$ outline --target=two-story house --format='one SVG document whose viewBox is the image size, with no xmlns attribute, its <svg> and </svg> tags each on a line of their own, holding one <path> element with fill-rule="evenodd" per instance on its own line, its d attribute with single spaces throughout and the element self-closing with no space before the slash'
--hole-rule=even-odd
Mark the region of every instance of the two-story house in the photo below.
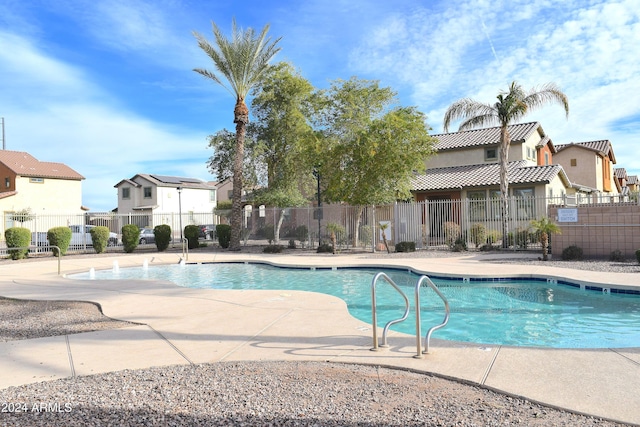
<svg viewBox="0 0 640 427">
<path fill-rule="evenodd" d="M 615 177 L 614 168 L 616 160 L 611 142 L 607 140 L 563 144 L 556 146 L 556 152 L 554 156 L 554 161 L 562 166 L 573 184 L 591 188 L 593 195 L 599 198 L 609 196 L 618 196 L 621 190 L 620 183 Z"/>
<path fill-rule="evenodd" d="M 0 150 L 0 212 L 4 212 L 3 230 L 14 225 L 11 213 L 27 209 L 36 214 L 82 213 L 87 210 L 82 204 L 82 182 L 85 178 L 67 165 L 61 163 L 47 162 L 41 162 L 27 152 Z"/>
<path fill-rule="evenodd" d="M 436 152 L 426 163 L 426 171 L 413 179 L 413 193 L 417 201 L 432 200 L 487 199 L 500 197 L 499 158 L 500 127 L 489 128 L 433 135 L 437 139 Z M 511 125 L 508 129 L 511 136 L 508 161 L 508 169 L 510 196 L 533 197 L 564 196 L 572 184 L 562 167 L 554 162 L 556 148 L 538 122 Z"/>
<path fill-rule="evenodd" d="M 118 206 L 117 210 L 119 214 L 135 214 L 147 220 L 135 222 L 141 226 L 154 226 L 153 215 L 160 214 L 170 214 L 179 212 L 186 213 L 212 213 L 216 206 L 217 197 L 215 183 L 211 183 L 195 178 L 190 178 L 149 174 L 137 174 L 129 179 L 123 179 L 114 186 L 118 193 Z"/>
</svg>

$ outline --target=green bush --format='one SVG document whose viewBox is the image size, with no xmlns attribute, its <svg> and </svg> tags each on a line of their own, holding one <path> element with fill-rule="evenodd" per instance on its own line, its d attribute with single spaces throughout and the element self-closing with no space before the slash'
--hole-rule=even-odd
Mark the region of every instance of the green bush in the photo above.
<svg viewBox="0 0 640 427">
<path fill-rule="evenodd" d="M 171 227 L 166 224 L 162 224 L 155 227 L 154 228 L 155 243 L 158 251 L 165 251 L 168 247 L 171 241 Z"/>
<path fill-rule="evenodd" d="M 334 251 L 333 245 L 325 243 L 322 243 L 318 246 L 317 253 L 333 253 Z"/>
<path fill-rule="evenodd" d="M 612 261 L 619 262 L 623 262 L 624 260 L 624 256 L 620 250 L 616 249 L 610 253 L 609 260 Z"/>
<path fill-rule="evenodd" d="M 31 240 L 31 232 L 29 229 L 21 227 L 13 227 L 5 230 L 5 235 L 6 243 L 8 248 L 14 248 L 29 247 Z M 14 250 L 9 250 L 8 253 L 11 259 L 15 260 L 25 258 L 27 258 L 28 253 L 28 249 L 16 249 Z"/>
<path fill-rule="evenodd" d="M 50 245 L 59 246 L 61 255 L 65 255 L 69 247 L 71 240 L 72 236 L 72 232 L 70 228 L 62 226 L 60 227 L 55 227 L 48 230 L 47 234 L 47 238 Z M 54 256 L 58 256 L 58 252 L 56 248 L 52 248 Z"/>
<path fill-rule="evenodd" d="M 218 241 L 221 247 L 225 249 L 229 247 L 231 238 L 231 226 L 227 224 L 220 224 L 216 226 L 216 233 Z"/>
<path fill-rule="evenodd" d="M 139 242 L 140 234 L 140 230 L 138 226 L 134 224 L 127 224 L 122 227 L 122 239 L 124 251 L 127 253 L 132 253 L 137 247 Z"/>
<path fill-rule="evenodd" d="M 581 260 L 583 257 L 583 252 L 581 248 L 575 245 L 573 245 L 566 247 L 562 252 L 562 259 L 565 260 Z"/>
<path fill-rule="evenodd" d="M 486 240 L 489 245 L 493 245 L 501 239 L 501 234 L 499 231 L 495 230 L 489 230 L 487 233 Z"/>
<path fill-rule="evenodd" d="M 415 252 L 416 249 L 415 242 L 411 241 L 404 241 L 402 242 L 398 242 L 395 246 L 395 251 L 398 252 Z"/>
<path fill-rule="evenodd" d="M 104 226 L 97 226 L 93 227 L 89 230 L 91 237 L 92 241 L 94 250 L 99 254 L 105 252 L 107 246 L 109 241 L 109 237 L 110 231 L 108 227 Z"/>
<path fill-rule="evenodd" d="M 373 228 L 369 225 L 363 225 L 360 227 L 359 234 L 359 240 L 362 245 L 366 247 L 368 245 L 372 244 L 373 232 Z"/>
<path fill-rule="evenodd" d="M 308 238 L 308 229 L 306 225 L 299 225 L 295 230 L 295 236 L 297 240 L 301 242 L 305 242 Z"/>
<path fill-rule="evenodd" d="M 508 236 L 508 246 L 514 246 L 514 243 L 518 247 L 525 249 L 527 249 L 528 245 L 531 241 L 531 233 L 526 229 L 518 229 L 515 233 L 515 242 L 514 239 L 514 233 L 509 231 Z M 535 232 L 534 235 L 535 237 Z"/>
<path fill-rule="evenodd" d="M 283 249 L 282 246 L 278 245 L 267 245 L 263 250 L 264 253 L 281 253 Z"/>
<path fill-rule="evenodd" d="M 454 243 L 451 248 L 453 252 L 458 252 L 467 251 L 467 245 L 465 239 L 462 237 L 458 237 Z"/>
<path fill-rule="evenodd" d="M 640 263 L 640 249 L 638 250 L 636 250 L 635 254 L 636 256 L 636 260 L 637 258 L 638 263 Z"/>
<path fill-rule="evenodd" d="M 487 231 L 485 225 L 481 223 L 477 223 L 472 225 L 469 231 L 470 239 L 472 243 L 474 243 L 475 247 L 477 248 L 482 245 L 484 245 L 487 241 Z"/>
<path fill-rule="evenodd" d="M 184 237 L 188 240 L 188 249 L 194 249 L 199 247 L 199 243 L 198 240 L 200 231 L 200 227 L 196 225 L 187 225 L 184 229 Z"/>
<path fill-rule="evenodd" d="M 296 249 L 296 243 L 294 239 L 290 239 L 288 244 L 288 248 L 291 249 Z"/>
</svg>

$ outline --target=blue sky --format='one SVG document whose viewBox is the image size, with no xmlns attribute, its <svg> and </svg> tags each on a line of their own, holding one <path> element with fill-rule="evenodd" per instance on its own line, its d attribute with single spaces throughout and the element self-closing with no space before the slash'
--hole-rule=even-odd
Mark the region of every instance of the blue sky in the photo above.
<svg viewBox="0 0 640 427">
<path fill-rule="evenodd" d="M 587 1 L 559 0 L 396 1 L 320 0 L 290 1 L 106 0 L 2 0 L 0 6 L 0 116 L 5 118 L 6 149 L 28 152 L 40 160 L 66 163 L 87 178 L 83 183 L 83 204 L 93 211 L 108 210 L 118 206 L 114 184 L 137 173 L 154 173 L 214 180 L 205 163 L 213 153 L 207 146 L 207 136 L 223 128 L 232 129 L 234 99 L 226 90 L 191 70 L 200 67 L 213 69 L 213 65 L 197 45 L 193 30 L 212 40 L 212 20 L 229 35 L 233 16 L 240 26 L 260 29 L 269 22 L 271 37 L 281 37 L 281 51 L 275 59 L 292 62 L 316 88 L 327 88 L 331 80 L 355 77 L 377 80 L 397 91 L 400 105 L 415 105 L 426 114 L 433 133 L 441 133 L 444 112 L 451 103 L 466 96 L 484 102 L 493 102 L 497 93 L 515 79 L 528 89 L 553 80 L 568 95 L 571 112 L 567 121 L 560 106 L 550 105 L 529 115 L 526 121 L 539 121 L 555 144 L 608 139 L 612 142 L 618 165 L 632 174 L 640 174 L 640 156 L 636 155 L 640 134 L 640 10 L 636 0 Z"/>
</svg>

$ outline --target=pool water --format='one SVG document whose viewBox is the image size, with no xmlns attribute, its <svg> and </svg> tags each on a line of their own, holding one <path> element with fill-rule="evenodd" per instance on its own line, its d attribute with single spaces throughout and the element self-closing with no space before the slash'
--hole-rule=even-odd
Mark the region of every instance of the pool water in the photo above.
<svg viewBox="0 0 640 427">
<path fill-rule="evenodd" d="M 609 348 L 640 347 L 640 297 L 633 295 L 604 294 L 600 292 L 583 290 L 565 285 L 533 280 L 464 281 L 436 278 L 431 278 L 449 301 L 451 310 L 449 323 L 432 334 L 432 338 L 470 342 L 488 345 L 505 345 L 559 348 Z M 419 275 L 404 270 L 359 268 L 321 269 L 279 268 L 261 264 L 229 263 L 155 266 L 96 271 L 95 279 L 148 279 L 167 280 L 184 287 L 205 289 L 264 290 L 295 290 L 319 292 L 339 297 L 345 301 L 351 314 L 364 322 L 371 323 L 371 282 L 375 274 L 382 271 L 401 287 L 411 302 L 412 310 L 407 320 L 391 328 L 398 331 L 415 335 L 414 287 Z M 404 311 L 403 298 L 383 280 L 376 286 L 379 327 L 383 327 L 387 321 L 400 317 Z M 433 326 L 442 322 L 444 315 L 444 302 L 427 286 L 421 289 L 421 316 L 423 333 Z M 90 279 L 89 272 L 70 276 L 76 279 Z"/>
</svg>

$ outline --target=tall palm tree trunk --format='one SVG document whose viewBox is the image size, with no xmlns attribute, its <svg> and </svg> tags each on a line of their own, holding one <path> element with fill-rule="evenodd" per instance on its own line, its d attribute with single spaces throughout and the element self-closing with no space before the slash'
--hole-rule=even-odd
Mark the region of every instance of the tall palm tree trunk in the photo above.
<svg viewBox="0 0 640 427">
<path fill-rule="evenodd" d="M 500 186 L 501 208 L 502 232 L 502 248 L 508 248 L 508 226 L 509 220 L 508 191 L 508 174 L 507 170 L 508 160 L 508 155 L 510 136 L 507 127 L 506 123 L 501 126 L 500 158 Z"/>
<path fill-rule="evenodd" d="M 233 174 L 232 204 L 231 221 L 231 238 L 229 251 L 239 251 L 241 247 L 242 217 L 242 199 L 243 179 L 242 174 L 243 170 L 244 150 L 244 144 L 246 133 L 246 126 L 248 122 L 248 109 L 242 98 L 238 98 L 234 110 L 234 123 L 236 123 L 236 141 L 234 161 Z"/>
</svg>

